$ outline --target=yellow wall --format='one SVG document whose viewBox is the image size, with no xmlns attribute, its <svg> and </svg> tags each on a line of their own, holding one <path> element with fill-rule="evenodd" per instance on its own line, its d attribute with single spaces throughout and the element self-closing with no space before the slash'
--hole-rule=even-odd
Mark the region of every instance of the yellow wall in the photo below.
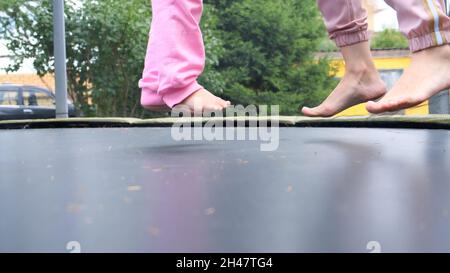
<svg viewBox="0 0 450 273">
<path fill-rule="evenodd" d="M 411 61 L 409 57 L 401 57 L 397 58 L 374 58 L 374 62 L 377 69 L 382 70 L 403 69 L 404 69 L 409 66 Z M 337 68 L 337 72 L 335 76 L 339 78 L 343 77 L 345 72 L 345 64 L 343 60 L 331 60 L 331 65 L 336 68 Z"/>
<path fill-rule="evenodd" d="M 383 70 L 404 69 L 409 66 L 411 61 L 409 57 L 390 57 L 388 58 L 375 58 L 374 63 L 378 70 Z M 350 108 L 338 114 L 337 116 L 365 116 L 369 114 L 365 108 L 365 104 L 361 104 Z M 406 110 L 404 112 L 405 115 L 426 115 L 429 113 L 428 100 L 420 105 Z M 337 69 L 336 77 L 340 78 L 344 76 L 345 70 L 345 65 L 343 60 L 331 60 L 331 65 Z"/>
<path fill-rule="evenodd" d="M 42 77 L 39 76 L 35 74 L 0 74 L 0 84 L 3 83 L 7 83 L 23 85 L 29 85 L 36 86 L 48 89 L 52 91 L 55 89 L 54 81 L 54 77 L 52 74 L 48 74 Z"/>
</svg>

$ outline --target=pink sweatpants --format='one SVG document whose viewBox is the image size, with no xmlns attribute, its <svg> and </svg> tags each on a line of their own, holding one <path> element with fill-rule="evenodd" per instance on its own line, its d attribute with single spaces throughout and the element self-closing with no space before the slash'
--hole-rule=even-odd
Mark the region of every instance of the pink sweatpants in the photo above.
<svg viewBox="0 0 450 273">
<path fill-rule="evenodd" d="M 138 85 L 142 90 L 141 102 L 142 106 L 161 106 L 166 105 L 172 108 L 203 87 L 196 81 L 203 71 L 205 63 L 205 53 L 201 31 L 199 25 L 203 8 L 202 0 L 152 0 L 153 16 L 148 47 L 143 76 Z M 415 52 L 424 49 L 449 43 L 450 39 L 450 18 L 444 14 L 444 0 L 386 0 L 386 2 L 398 12 L 398 18 L 401 30 L 409 40 L 411 50 Z M 367 12 L 362 8 L 361 0 L 317 0 L 331 38 L 341 47 L 358 43 L 369 39 L 367 20 Z"/>
<path fill-rule="evenodd" d="M 166 105 L 171 108 L 178 104 L 195 92 L 203 87 L 197 83 L 197 79 L 203 71 L 205 63 L 205 52 L 201 30 L 199 25 L 203 9 L 203 5 L 202 0 L 152 0 L 152 4 L 153 16 L 148 47 L 143 75 L 143 78 L 139 81 L 139 86 L 142 90 L 141 103 L 144 106 L 155 106 Z"/>
<path fill-rule="evenodd" d="M 449 43 L 450 39 L 450 19 L 445 13 L 445 5 L 444 0 L 385 0 L 385 2 L 397 11 L 400 28 L 402 33 L 409 39 L 410 49 L 414 52 L 419 51 L 424 49 Z M 367 20 L 367 12 L 362 7 L 361 0 L 318 0 L 318 3 L 324 17 L 327 28 L 331 39 L 335 40 L 337 46 L 342 47 L 358 43 L 369 39 Z"/>
</svg>

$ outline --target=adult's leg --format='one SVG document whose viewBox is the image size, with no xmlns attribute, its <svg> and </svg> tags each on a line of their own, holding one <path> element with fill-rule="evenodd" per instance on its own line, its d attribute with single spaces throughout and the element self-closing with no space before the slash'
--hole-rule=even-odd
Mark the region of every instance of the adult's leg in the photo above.
<svg viewBox="0 0 450 273">
<path fill-rule="evenodd" d="M 330 38 L 334 40 L 336 44 L 340 49 L 345 61 L 346 69 L 345 75 L 337 87 L 323 103 L 317 107 L 313 108 L 304 107 L 302 111 L 306 116 L 320 116 L 325 117 L 332 116 L 350 107 L 360 103 L 379 98 L 386 93 L 386 88 L 379 75 L 372 60 L 368 40 L 369 38 L 367 20 L 367 13 L 363 8 L 360 0 L 318 0 L 319 7 L 324 17 L 326 26 L 328 30 Z"/>
<path fill-rule="evenodd" d="M 440 0 L 387 0 L 386 2 L 397 11 L 399 23 L 402 32 L 409 40 L 412 57 L 411 66 L 405 70 L 404 74 L 389 92 L 378 102 L 368 102 L 366 109 L 373 113 L 379 113 L 389 111 L 394 111 L 415 106 L 427 100 L 437 93 L 450 87 L 450 19 L 445 13 L 444 1 Z"/>
<path fill-rule="evenodd" d="M 161 106 L 167 106 L 171 108 L 182 103 L 192 108 L 194 103 L 202 110 L 215 110 L 228 106 L 226 102 L 205 90 L 197 81 L 203 71 L 205 63 L 205 52 L 201 30 L 199 25 L 203 9 L 202 0 L 152 0 L 153 17 L 143 76 L 139 83 L 142 90 L 141 104 L 145 107 L 150 109 Z"/>
</svg>

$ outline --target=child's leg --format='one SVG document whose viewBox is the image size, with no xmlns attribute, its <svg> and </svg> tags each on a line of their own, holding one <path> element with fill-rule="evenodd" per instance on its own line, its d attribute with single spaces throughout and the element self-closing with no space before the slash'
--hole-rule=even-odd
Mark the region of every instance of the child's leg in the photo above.
<svg viewBox="0 0 450 273">
<path fill-rule="evenodd" d="M 173 107 L 180 104 L 186 105 L 193 109 L 194 104 L 201 110 L 215 110 L 228 106 L 227 102 L 211 94 L 198 84 L 197 80 L 203 71 L 205 62 L 205 53 L 201 31 L 199 25 L 203 7 L 202 0 L 152 0 L 153 16 L 143 78 L 139 81 L 139 85 L 142 89 L 141 104 L 145 107 L 151 109 L 162 106 Z"/>
<path fill-rule="evenodd" d="M 345 75 L 338 86 L 324 102 L 319 106 L 315 108 L 310 108 L 304 107 L 302 111 L 306 116 L 321 116 L 323 117 L 332 116 L 354 105 L 378 98 L 382 96 L 386 93 L 386 88 L 379 75 L 372 60 L 368 40 L 367 12 L 362 8 L 360 0 L 318 0 L 318 3 L 324 17 L 330 36 L 340 48 L 346 64 L 346 71 Z"/>
<path fill-rule="evenodd" d="M 394 8 L 398 13 L 398 17 L 401 30 L 410 41 L 410 47 L 413 52 L 411 66 L 405 70 L 404 74 L 388 94 L 378 102 L 369 102 L 366 109 L 373 113 L 378 113 L 397 110 L 415 106 L 427 100 L 432 96 L 443 90 L 450 88 L 450 18 L 445 15 L 444 1 L 440 0 L 387 0 L 386 2 Z"/>
</svg>

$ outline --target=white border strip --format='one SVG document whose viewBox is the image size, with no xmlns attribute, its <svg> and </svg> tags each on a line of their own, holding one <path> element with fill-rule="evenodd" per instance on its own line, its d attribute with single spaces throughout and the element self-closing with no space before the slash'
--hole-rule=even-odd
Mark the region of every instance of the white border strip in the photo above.
<svg viewBox="0 0 450 273">
<path fill-rule="evenodd" d="M 443 38 L 440 32 L 439 26 L 440 22 L 439 15 L 435 5 L 434 6 L 433 0 L 427 0 L 428 5 L 431 11 L 434 18 L 434 30 L 436 37 L 437 45 L 443 45 Z"/>
</svg>

